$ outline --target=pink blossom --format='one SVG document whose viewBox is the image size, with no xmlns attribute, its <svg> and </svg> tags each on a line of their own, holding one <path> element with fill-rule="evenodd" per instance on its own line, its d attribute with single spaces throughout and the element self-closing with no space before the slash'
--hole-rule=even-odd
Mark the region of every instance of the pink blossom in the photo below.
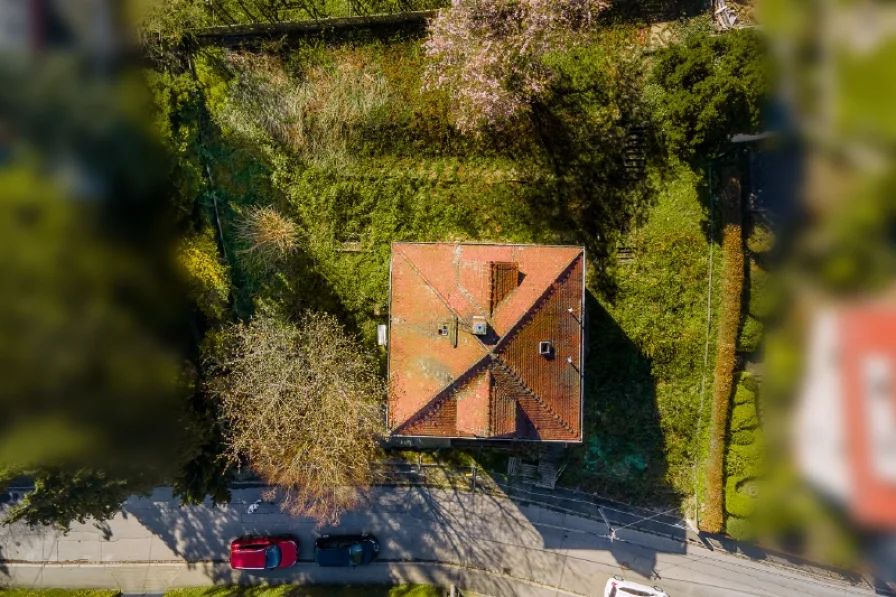
<svg viewBox="0 0 896 597">
<path fill-rule="evenodd" d="M 456 125 L 461 131 L 476 132 L 488 127 L 499 128 L 529 108 L 533 101 L 547 92 L 553 75 L 542 60 L 547 53 L 562 48 L 575 33 L 585 31 L 593 25 L 595 15 L 607 5 L 606 0 L 453 0 L 451 8 L 442 10 L 429 26 L 429 34 L 424 46 L 425 52 L 430 61 L 424 76 L 424 87 L 428 89 L 445 88 L 451 95 Z"/>
</svg>

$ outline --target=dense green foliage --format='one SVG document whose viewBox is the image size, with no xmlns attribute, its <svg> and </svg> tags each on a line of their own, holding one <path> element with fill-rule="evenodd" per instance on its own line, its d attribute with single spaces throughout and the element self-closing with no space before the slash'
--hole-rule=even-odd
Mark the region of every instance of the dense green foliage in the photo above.
<svg viewBox="0 0 896 597">
<path fill-rule="evenodd" d="M 725 529 L 728 534 L 737 539 L 749 539 L 757 532 L 752 517 L 756 509 L 757 503 L 756 496 L 749 493 L 752 488 L 754 494 L 758 488 L 757 481 L 764 471 L 764 445 L 762 432 L 757 415 L 757 389 L 756 380 L 748 373 L 740 373 L 734 400 L 734 405 L 729 425 L 730 439 L 726 455 L 725 509 L 727 514 Z"/>
<path fill-rule="evenodd" d="M 761 107 L 771 88 L 771 76 L 762 35 L 751 29 L 741 29 L 721 35 L 712 35 L 705 31 L 691 33 L 683 43 L 659 50 L 653 73 L 654 81 L 663 91 L 656 107 L 663 122 L 663 133 L 670 149 L 685 158 L 705 158 L 719 155 L 726 147 L 729 139 L 733 134 L 757 132 L 761 126 Z"/>
<path fill-rule="evenodd" d="M 10 509 L 6 519 L 7 523 L 22 521 L 30 525 L 48 524 L 66 530 L 73 521 L 84 522 L 88 518 L 103 522 L 116 514 L 125 500 L 131 495 L 147 492 L 165 478 L 147 474 L 131 473 L 126 476 L 113 476 L 103 471 L 84 469 L 75 470 L 59 469 L 42 469 L 33 474 L 34 491 L 28 493 L 23 501 Z"/>
<path fill-rule="evenodd" d="M 742 518 L 731 516 L 726 519 L 725 528 L 725 532 L 730 536 L 736 539 L 745 541 L 752 539 L 755 535 L 755 530 L 751 522 Z"/>
<path fill-rule="evenodd" d="M 763 329 L 763 323 L 750 316 L 746 316 L 739 332 L 737 343 L 737 349 L 741 352 L 751 353 L 756 351 L 759 347 L 762 339 Z"/>
<path fill-rule="evenodd" d="M 228 302 L 230 277 L 227 266 L 223 263 L 219 253 L 212 229 L 208 227 L 199 234 L 185 238 L 178 252 L 178 261 L 184 274 L 190 298 L 209 319 L 220 320 L 224 318 Z"/>
</svg>

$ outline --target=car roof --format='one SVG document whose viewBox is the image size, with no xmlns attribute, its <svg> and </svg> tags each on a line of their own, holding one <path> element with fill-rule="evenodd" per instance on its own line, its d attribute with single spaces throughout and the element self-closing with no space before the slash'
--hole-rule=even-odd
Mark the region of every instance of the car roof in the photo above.
<svg viewBox="0 0 896 597">
<path fill-rule="evenodd" d="M 250 545 L 237 545 L 231 552 L 231 565 L 238 568 L 262 569 L 265 568 L 266 557 L 265 552 L 266 545 L 248 544 Z"/>
</svg>

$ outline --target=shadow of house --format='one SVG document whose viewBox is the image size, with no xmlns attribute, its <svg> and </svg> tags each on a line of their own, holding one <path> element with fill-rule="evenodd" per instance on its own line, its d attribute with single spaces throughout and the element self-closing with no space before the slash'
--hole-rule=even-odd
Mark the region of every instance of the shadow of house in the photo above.
<svg viewBox="0 0 896 597">
<path fill-rule="evenodd" d="M 570 475 L 589 490 L 634 503 L 674 504 L 680 502 L 665 479 L 666 465 L 664 441 L 650 361 L 627 336 L 590 291 L 586 297 L 587 327 L 587 348 L 585 387 L 585 424 L 583 445 L 571 449 L 572 461 L 569 466 L 570 472 L 581 471 L 580 475 Z"/>
</svg>

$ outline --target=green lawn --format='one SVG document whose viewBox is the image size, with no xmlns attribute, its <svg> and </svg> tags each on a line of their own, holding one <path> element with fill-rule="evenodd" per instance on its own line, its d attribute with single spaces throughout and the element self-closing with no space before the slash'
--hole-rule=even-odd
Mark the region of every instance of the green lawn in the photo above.
<svg viewBox="0 0 896 597">
<path fill-rule="evenodd" d="M 275 586 L 198 588 L 173 590 L 166 593 L 166 597 L 441 597 L 444 593 L 443 589 L 427 585 L 367 586 L 350 587 L 346 586 L 312 586 L 304 587 L 289 585 L 273 585 Z"/>
</svg>

